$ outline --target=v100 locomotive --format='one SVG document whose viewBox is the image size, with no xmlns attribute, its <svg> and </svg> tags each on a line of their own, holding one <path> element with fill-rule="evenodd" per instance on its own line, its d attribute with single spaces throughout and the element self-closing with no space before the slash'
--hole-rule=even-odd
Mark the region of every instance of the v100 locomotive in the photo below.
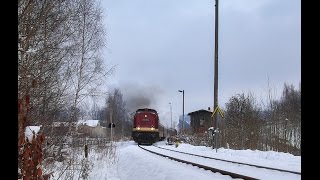
<svg viewBox="0 0 320 180">
<path fill-rule="evenodd" d="M 132 136 L 133 140 L 139 144 L 152 144 L 158 141 L 159 141 L 159 119 L 157 111 L 153 109 L 148 108 L 144 108 L 142 109 L 137 109 L 135 113 L 133 119 L 133 125 Z"/>
</svg>

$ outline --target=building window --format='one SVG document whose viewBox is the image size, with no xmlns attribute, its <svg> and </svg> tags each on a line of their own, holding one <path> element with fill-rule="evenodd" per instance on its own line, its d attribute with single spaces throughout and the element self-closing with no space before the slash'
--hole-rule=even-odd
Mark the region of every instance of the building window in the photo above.
<svg viewBox="0 0 320 180">
<path fill-rule="evenodd" d="M 203 127 L 205 122 L 205 120 L 204 119 L 200 119 L 200 126 Z"/>
</svg>

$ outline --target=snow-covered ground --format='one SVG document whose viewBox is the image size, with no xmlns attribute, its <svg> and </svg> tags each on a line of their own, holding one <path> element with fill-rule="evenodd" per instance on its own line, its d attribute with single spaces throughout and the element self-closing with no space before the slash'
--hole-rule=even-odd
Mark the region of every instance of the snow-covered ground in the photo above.
<svg viewBox="0 0 320 180">
<path fill-rule="evenodd" d="M 69 177 L 73 177 L 73 179 L 78 179 L 78 177 L 87 177 L 87 179 L 93 179 L 102 180 L 106 179 L 111 180 L 138 180 L 142 179 L 163 180 L 192 180 L 233 179 L 229 176 L 223 175 L 181 163 L 152 154 L 139 148 L 135 142 L 131 141 L 115 142 L 113 148 L 98 149 L 89 147 L 88 159 L 84 160 L 84 151 L 80 149 L 76 152 L 71 153 L 74 157 L 70 159 L 79 164 L 67 167 L 67 163 L 57 162 L 51 168 L 46 170 L 46 172 L 53 171 L 55 170 L 52 179 L 65 179 Z M 248 163 L 301 172 L 301 156 L 296 156 L 286 153 L 269 151 L 265 152 L 254 150 L 234 150 L 221 148 L 216 151 L 209 147 L 199 146 L 194 146 L 182 143 L 177 148 L 173 145 L 165 145 L 165 142 L 159 142 L 154 145 L 162 147 L 201 155 Z M 264 179 L 269 179 L 273 176 L 266 174 Z M 299 179 L 302 177 L 297 175 L 295 179 Z M 80 171 L 85 173 L 79 173 Z"/>
</svg>

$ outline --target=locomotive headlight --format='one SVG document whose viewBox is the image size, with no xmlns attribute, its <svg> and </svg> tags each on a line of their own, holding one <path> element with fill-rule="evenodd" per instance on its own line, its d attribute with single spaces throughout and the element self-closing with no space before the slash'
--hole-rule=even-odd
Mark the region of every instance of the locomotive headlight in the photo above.
<svg viewBox="0 0 320 180">
<path fill-rule="evenodd" d="M 155 128 L 153 127 L 151 127 L 151 130 L 155 130 Z"/>
<path fill-rule="evenodd" d="M 140 127 L 138 125 L 137 130 L 140 130 Z"/>
</svg>

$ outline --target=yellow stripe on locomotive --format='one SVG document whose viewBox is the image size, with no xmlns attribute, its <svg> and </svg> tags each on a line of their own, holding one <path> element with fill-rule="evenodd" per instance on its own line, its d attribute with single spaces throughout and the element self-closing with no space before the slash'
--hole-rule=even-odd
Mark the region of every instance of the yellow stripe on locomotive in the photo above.
<svg viewBox="0 0 320 180">
<path fill-rule="evenodd" d="M 159 132 L 159 130 L 153 127 L 149 128 L 151 127 L 135 127 L 137 128 L 133 128 L 133 131 L 150 132 Z"/>
</svg>

